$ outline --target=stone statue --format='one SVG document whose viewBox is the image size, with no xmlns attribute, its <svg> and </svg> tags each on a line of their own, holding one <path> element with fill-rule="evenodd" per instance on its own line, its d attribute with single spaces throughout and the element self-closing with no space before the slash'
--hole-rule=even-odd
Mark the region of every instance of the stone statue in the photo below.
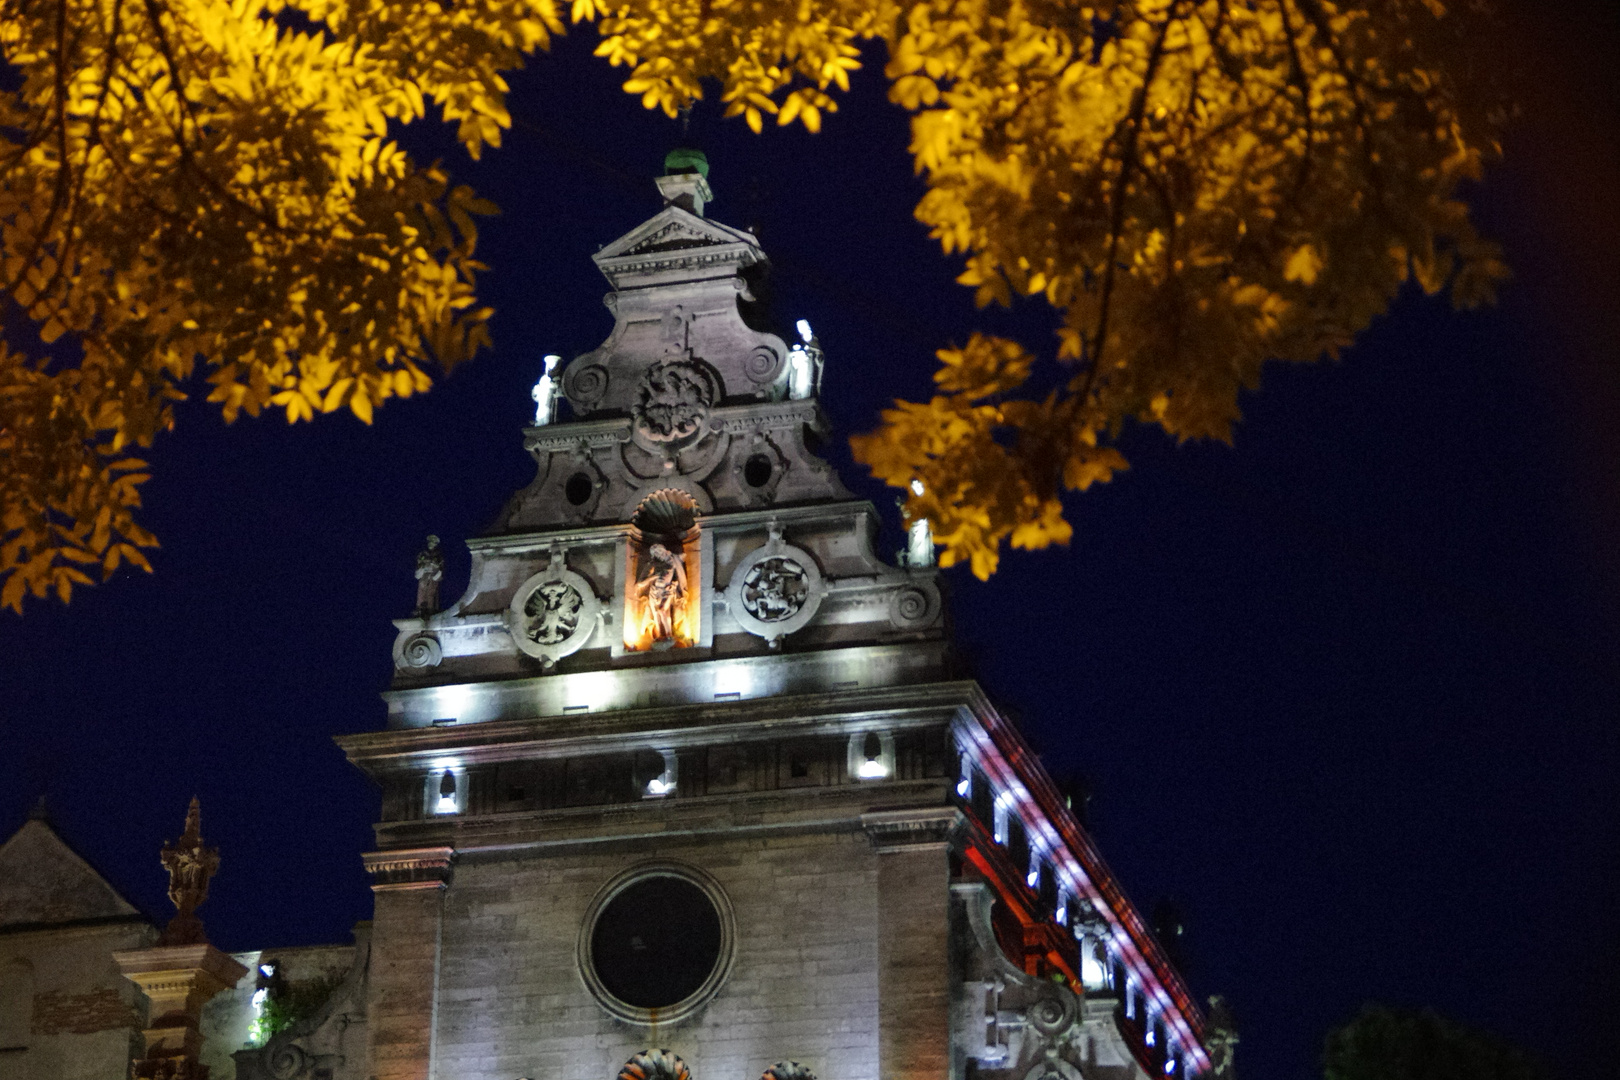
<svg viewBox="0 0 1620 1080">
<path fill-rule="evenodd" d="M 928 518 L 912 518 L 906 511 L 906 499 L 897 499 L 896 504 L 901 510 L 901 518 L 907 521 L 906 530 L 906 551 L 901 551 L 901 567 L 933 567 L 933 525 L 928 524 Z M 911 478 L 910 489 L 914 495 L 921 498 L 924 490 L 920 479 Z"/>
<path fill-rule="evenodd" d="M 653 542 L 648 549 L 648 566 L 636 586 L 636 595 L 642 602 L 652 621 L 655 641 L 672 641 L 674 637 L 674 622 L 677 611 L 684 609 L 687 590 L 687 578 L 683 560 L 662 544 Z"/>
<path fill-rule="evenodd" d="M 534 426 L 546 426 L 555 419 L 555 404 L 558 393 L 557 381 L 552 374 L 560 360 L 560 355 L 546 355 L 544 359 L 544 372 L 532 389 L 531 396 L 536 405 Z"/>
<path fill-rule="evenodd" d="M 933 540 L 930 521 L 926 518 L 920 518 L 908 524 L 907 533 L 906 566 L 920 568 L 932 566 L 934 562 Z"/>
<path fill-rule="evenodd" d="M 415 575 L 417 582 L 416 614 L 420 617 L 425 617 L 439 612 L 439 591 L 444 569 L 444 558 L 439 538 L 431 533 L 426 540 L 426 546 L 417 556 Z"/>
<path fill-rule="evenodd" d="M 209 882 L 218 869 L 220 860 L 217 849 L 203 844 L 200 834 L 200 801 L 194 796 L 189 806 L 184 833 L 178 840 L 162 849 L 161 860 L 170 877 L 168 895 L 178 912 L 161 934 L 159 945 L 183 945 L 202 944 L 206 942 L 201 921 L 194 912 L 207 898 Z"/>
</svg>

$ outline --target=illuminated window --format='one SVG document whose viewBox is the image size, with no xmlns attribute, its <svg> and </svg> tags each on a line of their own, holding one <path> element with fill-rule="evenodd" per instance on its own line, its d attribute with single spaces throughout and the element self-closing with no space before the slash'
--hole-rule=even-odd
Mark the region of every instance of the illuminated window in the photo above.
<svg viewBox="0 0 1620 1080">
<path fill-rule="evenodd" d="M 874 731 L 853 734 L 850 738 L 848 746 L 848 765 L 850 774 L 858 779 L 872 781 L 887 779 L 895 774 L 894 740 L 893 735 Z"/>
<path fill-rule="evenodd" d="M 446 816 L 464 813 L 467 808 L 467 778 L 465 769 L 453 763 L 442 762 L 434 765 L 425 777 L 424 806 L 428 816 Z"/>
</svg>

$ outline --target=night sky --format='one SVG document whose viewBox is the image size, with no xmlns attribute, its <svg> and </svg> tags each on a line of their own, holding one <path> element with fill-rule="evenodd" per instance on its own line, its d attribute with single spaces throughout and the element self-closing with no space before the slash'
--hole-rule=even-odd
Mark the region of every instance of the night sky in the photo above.
<svg viewBox="0 0 1620 1080">
<path fill-rule="evenodd" d="M 1238 1066 L 1248 1079 L 1317 1077 L 1322 1035 L 1370 1000 L 1433 1008 L 1516 1041 L 1566 1077 L 1617 1076 L 1610 1040 L 1620 1006 L 1616 773 L 1620 771 L 1620 402 L 1616 104 L 1614 12 L 1591 4 L 1523 28 L 1527 110 L 1501 167 L 1476 194 L 1481 222 L 1505 244 L 1517 276 L 1495 309 L 1461 315 L 1412 291 L 1338 363 L 1270 370 L 1262 392 L 1248 396 L 1235 447 L 1172 444 L 1154 430 L 1129 433 L 1130 473 L 1069 503 L 1077 534 L 1070 548 L 1009 556 L 990 583 L 948 572 L 961 653 L 993 699 L 1018 718 L 1052 772 L 1088 781 L 1095 838 L 1139 907 L 1173 897 L 1186 916 L 1186 975 L 1196 995 L 1226 994 L 1242 1027 Z M 466 585 L 465 548 L 534 469 L 520 442 L 543 353 L 572 356 L 597 346 L 612 325 L 590 254 L 658 210 L 652 179 L 682 131 L 621 92 L 584 31 L 515 77 L 508 146 L 471 165 L 437 132 L 410 138 L 506 209 L 480 239 L 497 347 L 420 398 L 387 404 L 369 429 L 345 415 L 291 428 L 275 417 L 225 426 L 200 393 L 154 450 L 144 521 L 163 541 L 152 576 L 135 574 L 0 618 L 0 836 L 9 835 L 43 791 L 60 832 L 153 917 L 168 918 L 158 847 L 178 834 L 193 793 L 224 863 L 201 915 L 223 949 L 342 941 L 372 907 L 358 853 L 369 848 L 378 798 L 330 737 L 382 727 L 393 627 L 414 601 L 413 557 L 430 531 L 448 541 L 447 598 Z M 841 434 L 868 429 L 891 397 L 926 395 L 935 351 L 980 328 L 1018 335 L 1049 358 L 1051 315 L 1037 305 L 980 313 L 910 211 L 922 190 L 906 153 L 907 118 L 885 102 L 879 55 L 821 134 L 749 131 L 702 105 L 687 137 L 709 153 L 716 219 L 755 229 L 773 260 L 777 319 L 810 319 L 828 352 L 824 402 Z M 901 545 L 892 492 L 867 480 L 839 439 L 832 448 L 847 481 L 886 515 L 885 549 Z"/>
</svg>

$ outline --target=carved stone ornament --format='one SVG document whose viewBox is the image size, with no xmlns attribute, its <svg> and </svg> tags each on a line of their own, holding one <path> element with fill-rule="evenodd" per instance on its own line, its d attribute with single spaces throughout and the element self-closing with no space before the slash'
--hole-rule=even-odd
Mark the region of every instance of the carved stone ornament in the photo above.
<svg viewBox="0 0 1620 1080">
<path fill-rule="evenodd" d="M 217 848 L 204 844 L 200 834 L 200 802 L 195 796 L 189 804 L 184 834 L 173 843 L 162 847 L 161 860 L 170 877 L 168 896 L 177 909 L 176 914 L 161 934 L 159 944 L 165 946 L 206 944 L 202 922 L 195 915 L 196 909 L 206 900 L 210 881 L 219 868 L 220 861 Z"/>
<path fill-rule="evenodd" d="M 430 633 L 419 633 L 407 638 L 399 648 L 400 666 L 417 671 L 425 671 L 437 666 L 443 659 L 442 648 L 436 636 Z"/>
<path fill-rule="evenodd" d="M 814 616 L 826 591 L 826 586 L 815 560 L 809 553 L 782 541 L 782 528 L 773 521 L 766 543 L 742 559 L 732 571 L 726 595 L 729 611 L 744 630 L 773 642 L 804 627 Z"/>
<path fill-rule="evenodd" d="M 767 1068 L 761 1076 L 760 1080 L 817 1080 L 816 1074 L 808 1067 L 795 1061 L 777 1063 Z"/>
<path fill-rule="evenodd" d="M 656 447 L 687 443 L 702 436 L 709 414 L 718 396 L 717 381 L 706 365 L 692 359 L 680 359 L 653 365 L 643 375 L 634 410 L 634 432 L 637 439 Z"/>
<path fill-rule="evenodd" d="M 931 581 L 915 580 L 901 586 L 890 597 L 888 613 L 891 624 L 898 630 L 922 629 L 932 624 L 938 617 L 941 605 L 937 588 Z"/>
<path fill-rule="evenodd" d="M 1030 975 L 1008 960 L 997 941 L 990 914 L 994 898 L 989 886 L 981 881 L 952 884 L 951 934 L 953 955 L 962 958 L 952 990 L 953 1010 L 961 1021 L 953 1032 L 953 1056 L 966 1064 L 968 1073 L 989 1080 L 1084 1080 L 1084 1075 L 1140 1075 L 1114 1021 L 1114 998 L 1086 1002 L 1064 985 Z M 1082 1073 L 1082 1066 L 1089 1063 L 1099 1071 Z"/>
<path fill-rule="evenodd" d="M 616 1080 L 691 1080 L 690 1070 L 681 1058 L 667 1050 L 651 1049 L 635 1054 L 621 1069 Z"/>
<path fill-rule="evenodd" d="M 563 382 L 564 391 L 571 405 L 582 415 L 588 414 L 607 392 L 610 379 L 608 370 L 599 363 L 571 365 L 566 369 Z"/>
<path fill-rule="evenodd" d="M 803 565 L 789 556 L 781 555 L 755 562 L 744 577 L 741 600 L 746 611 L 761 622 L 782 622 L 798 614 L 809 597 L 809 577 Z"/>
<path fill-rule="evenodd" d="M 566 568 L 564 555 L 554 549 L 547 569 L 530 577 L 516 590 L 505 614 L 507 628 L 521 652 L 541 660 L 546 667 L 582 648 L 598 625 L 600 602 L 590 582 L 581 575 Z"/>
</svg>

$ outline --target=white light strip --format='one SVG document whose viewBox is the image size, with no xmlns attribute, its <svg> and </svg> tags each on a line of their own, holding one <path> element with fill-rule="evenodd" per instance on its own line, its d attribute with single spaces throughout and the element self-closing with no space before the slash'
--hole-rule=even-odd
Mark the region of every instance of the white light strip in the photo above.
<svg viewBox="0 0 1620 1080">
<path fill-rule="evenodd" d="M 1063 837 L 1053 825 L 1002 756 L 987 732 L 977 725 L 958 727 L 958 749 L 964 754 L 974 753 L 976 764 L 996 793 L 993 802 L 997 812 L 995 841 L 1005 845 L 1011 837 L 1006 822 L 1015 813 L 1025 828 L 1033 853 L 1038 839 L 1044 841 L 1060 881 L 1067 877 L 1073 885 L 1076 897 L 1087 899 L 1109 924 L 1114 947 L 1110 952 L 1110 961 L 1116 955 L 1127 971 L 1127 980 L 1138 970 L 1150 978 L 1140 980 L 1144 1007 L 1153 1007 L 1166 1018 L 1167 1038 L 1184 1044 L 1204 1068 L 1209 1065 L 1207 1055 L 1188 1022 L 1163 986 L 1126 928 L 1096 888 Z M 960 736 L 971 736 L 971 745 L 964 750 Z M 1028 806 L 1034 813 L 1027 815 L 1018 811 Z M 997 772 L 1003 774 L 1003 782 L 998 784 Z"/>
</svg>

